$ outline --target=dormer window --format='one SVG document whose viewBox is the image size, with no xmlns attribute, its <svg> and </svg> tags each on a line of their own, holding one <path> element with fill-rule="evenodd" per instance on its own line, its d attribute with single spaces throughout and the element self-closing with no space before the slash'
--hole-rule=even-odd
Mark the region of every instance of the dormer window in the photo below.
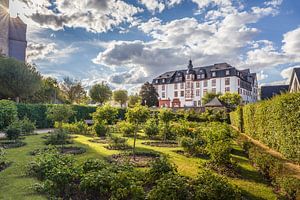
<svg viewBox="0 0 300 200">
<path fill-rule="evenodd" d="M 160 81 L 158 80 L 154 81 L 157 83 Z"/>
<path fill-rule="evenodd" d="M 165 79 L 162 79 L 162 83 L 165 83 Z"/>
<path fill-rule="evenodd" d="M 230 71 L 228 70 L 226 70 L 226 74 L 227 76 L 230 75 Z"/>
<path fill-rule="evenodd" d="M 201 74 L 201 79 L 204 79 L 205 78 L 205 74 Z"/>
<path fill-rule="evenodd" d="M 197 79 L 200 79 L 201 77 L 201 75 L 197 75 Z"/>
<path fill-rule="evenodd" d="M 216 72 L 212 72 L 212 77 L 216 77 Z"/>
</svg>

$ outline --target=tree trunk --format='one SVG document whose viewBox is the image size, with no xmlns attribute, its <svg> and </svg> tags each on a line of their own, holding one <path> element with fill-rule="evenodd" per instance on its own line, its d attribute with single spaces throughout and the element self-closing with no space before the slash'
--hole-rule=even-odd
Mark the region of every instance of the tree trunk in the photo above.
<svg viewBox="0 0 300 200">
<path fill-rule="evenodd" d="M 20 97 L 16 97 L 15 101 L 16 99 L 16 103 L 19 103 L 20 101 Z"/>
<path fill-rule="evenodd" d="M 136 144 L 137 132 L 137 128 L 135 127 L 134 135 L 134 139 L 133 150 L 133 160 L 135 160 L 135 150 Z"/>
</svg>

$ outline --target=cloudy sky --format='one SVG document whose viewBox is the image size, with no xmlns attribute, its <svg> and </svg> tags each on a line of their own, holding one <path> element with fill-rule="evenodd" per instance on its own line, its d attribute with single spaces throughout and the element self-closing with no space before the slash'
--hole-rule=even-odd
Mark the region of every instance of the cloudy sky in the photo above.
<svg viewBox="0 0 300 200">
<path fill-rule="evenodd" d="M 134 90 L 143 83 L 166 71 L 186 68 L 189 58 L 192 58 L 195 67 L 222 62 L 226 62 L 240 69 L 248 68 L 257 73 L 260 84 L 278 84 L 287 82 L 292 68 L 300 65 L 300 0 L 294 0 L 134 0 L 10 0 L 10 12 L 12 16 L 19 15 L 28 25 L 28 61 L 37 64 L 38 68 L 43 74 L 59 78 L 69 76 L 81 80 L 87 86 L 102 81 L 108 81 L 113 88 L 123 88 Z"/>
</svg>

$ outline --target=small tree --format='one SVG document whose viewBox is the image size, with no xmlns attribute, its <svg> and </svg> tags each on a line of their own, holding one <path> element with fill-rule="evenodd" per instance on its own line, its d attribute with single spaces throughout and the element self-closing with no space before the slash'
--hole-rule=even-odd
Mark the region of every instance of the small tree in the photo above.
<svg viewBox="0 0 300 200">
<path fill-rule="evenodd" d="M 202 102 L 204 106 L 206 104 L 216 97 L 219 98 L 219 97 L 221 94 L 222 93 L 217 93 L 217 94 L 210 92 L 206 93 L 202 98 Z"/>
<path fill-rule="evenodd" d="M 120 103 L 121 108 L 125 103 L 126 105 L 126 103 L 128 99 L 128 94 L 126 90 L 117 90 L 113 92 L 113 97 L 114 101 L 115 101 L 119 103 Z"/>
<path fill-rule="evenodd" d="M 47 118 L 48 118 L 59 123 L 59 129 L 62 129 L 62 124 L 63 122 L 67 122 L 71 116 L 72 116 L 76 113 L 75 112 L 70 106 L 66 105 L 53 105 L 55 106 L 48 107 L 47 112 Z"/>
<path fill-rule="evenodd" d="M 141 87 L 140 94 L 142 101 L 142 105 L 147 105 L 148 107 L 157 106 L 158 104 L 158 94 L 154 86 L 148 82 L 147 82 Z"/>
<path fill-rule="evenodd" d="M 171 121 L 174 117 L 174 113 L 169 109 L 160 109 L 160 111 L 158 115 L 158 117 L 160 121 L 162 124 L 161 128 L 161 132 L 163 136 L 164 141 L 166 141 L 167 137 L 167 131 L 170 131 L 170 123 Z"/>
<path fill-rule="evenodd" d="M 93 101 L 94 101 L 101 104 L 102 106 L 102 104 L 110 99 L 112 95 L 112 92 L 110 88 L 106 83 L 102 82 L 101 84 L 97 84 L 93 85 L 91 89 L 89 91 L 89 95 Z"/>
<path fill-rule="evenodd" d="M 237 93 L 230 93 L 228 92 L 224 94 L 219 97 L 219 98 L 222 102 L 226 104 L 227 107 L 233 110 L 234 109 L 239 105 L 240 105 L 242 101 L 242 97 Z"/>
<path fill-rule="evenodd" d="M 137 94 L 133 94 L 135 95 L 130 95 L 128 99 L 128 107 L 133 107 L 137 104 L 141 104 L 141 97 Z"/>
<path fill-rule="evenodd" d="M 135 160 L 135 149 L 137 134 L 138 128 L 141 123 L 145 123 L 146 122 L 148 117 L 149 117 L 149 110 L 147 107 L 139 105 L 137 105 L 133 108 L 129 108 L 126 114 L 126 118 L 129 122 L 134 124 L 135 126 L 134 136 L 133 153 L 133 157 Z"/>
<path fill-rule="evenodd" d="M 117 108 L 113 107 L 109 104 L 104 104 L 106 105 L 97 108 L 96 113 L 95 111 L 92 115 L 94 123 L 95 122 L 100 122 L 105 121 L 108 123 L 106 124 L 112 125 L 114 124 L 116 120 L 118 115 L 118 111 Z"/>
</svg>

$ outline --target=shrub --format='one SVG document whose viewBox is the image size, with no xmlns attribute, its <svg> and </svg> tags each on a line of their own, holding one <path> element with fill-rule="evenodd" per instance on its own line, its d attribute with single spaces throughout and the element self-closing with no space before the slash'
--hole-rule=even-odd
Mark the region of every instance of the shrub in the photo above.
<svg viewBox="0 0 300 200">
<path fill-rule="evenodd" d="M 186 136 L 189 137 L 194 137 L 196 129 L 193 127 L 196 126 L 192 123 L 185 120 L 180 120 L 177 122 L 172 122 L 171 124 L 171 128 L 170 128 L 173 133 L 178 137 Z"/>
<path fill-rule="evenodd" d="M 182 137 L 180 142 L 182 147 L 183 147 L 184 151 L 185 151 L 189 154 L 193 156 L 200 156 L 205 155 L 207 154 L 206 147 L 206 143 L 205 139 L 200 136 L 199 136 L 195 138 L 186 137 Z"/>
<path fill-rule="evenodd" d="M 300 163 L 300 136 L 299 138 L 300 130 L 300 93 L 289 93 L 287 94 L 278 95 L 273 98 L 269 100 L 259 102 L 255 104 L 249 104 L 243 107 L 243 115 L 244 127 L 245 133 L 258 140 L 281 153 L 287 158 Z"/>
<path fill-rule="evenodd" d="M 23 117 L 23 119 L 19 121 L 22 134 L 28 134 L 33 133 L 36 128 L 35 125 L 35 123 L 30 121 L 26 116 L 24 119 Z"/>
<path fill-rule="evenodd" d="M 14 102 L 13 101 L 5 100 L 0 100 L 0 130 L 2 130 L 6 128 L 8 126 L 14 121 L 17 120 L 17 108 Z"/>
<path fill-rule="evenodd" d="M 157 134 L 158 136 L 159 131 L 158 127 L 157 120 L 153 118 L 151 118 L 147 120 L 144 126 L 144 131 L 146 135 L 150 138 L 154 138 Z"/>
<path fill-rule="evenodd" d="M 154 186 L 152 190 L 148 193 L 147 198 L 147 199 L 152 200 L 175 200 L 173 199 L 180 200 L 186 200 L 193 199 L 193 196 L 191 190 L 191 186 L 189 183 L 189 179 L 185 177 L 175 174 L 166 174 L 160 179 L 156 182 L 156 186 Z"/>
<path fill-rule="evenodd" d="M 230 113 L 230 120 L 231 124 L 237 128 L 238 128 L 238 130 L 242 132 L 244 131 L 243 128 L 243 110 L 241 106 L 238 106 L 236 110 Z"/>
<path fill-rule="evenodd" d="M 249 158 L 254 165 L 256 167 L 257 167 L 262 174 L 266 179 L 272 181 L 273 179 L 274 181 L 276 177 L 281 174 L 283 168 L 282 164 L 279 160 L 268 154 L 264 152 L 256 147 L 254 147 L 249 150 Z"/>
<path fill-rule="evenodd" d="M 292 177 L 284 176 L 276 179 L 276 185 L 279 189 L 281 193 L 281 197 L 282 195 L 284 199 L 291 200 L 296 200 L 298 196 L 299 194 L 300 196 L 300 180 L 296 178 Z"/>
<path fill-rule="evenodd" d="M 109 142 L 109 148 L 112 149 L 120 150 L 122 149 L 126 149 L 128 148 L 127 139 L 125 138 L 115 136 L 111 136 Z"/>
<path fill-rule="evenodd" d="M 45 142 L 45 144 L 50 145 L 50 144 L 53 145 L 59 145 L 70 144 L 71 142 L 69 141 L 70 137 L 66 131 L 66 130 L 61 129 L 57 129 L 48 136 Z"/>
<path fill-rule="evenodd" d="M 123 136 L 128 137 L 130 137 L 134 135 L 135 127 L 135 125 L 131 123 L 124 121 L 122 121 L 118 123 L 117 126 L 119 130 L 123 135 Z"/>
<path fill-rule="evenodd" d="M 80 122 L 68 123 L 62 123 L 62 129 L 66 130 L 68 133 L 73 134 L 79 134 L 88 135 L 90 131 L 90 130 L 87 124 L 83 121 L 78 121 Z M 59 124 L 56 122 L 54 126 L 55 128 L 59 128 Z"/>
<path fill-rule="evenodd" d="M 5 148 L 0 147 L 0 171 L 4 169 L 5 168 L 7 164 L 7 160 L 5 154 L 6 156 L 6 153 L 4 149 Z"/>
<path fill-rule="evenodd" d="M 210 156 L 210 162 L 215 165 L 218 166 L 227 166 L 231 165 L 231 161 L 230 157 L 231 147 L 230 142 L 228 142 L 220 140 L 221 141 L 217 141 L 212 144 L 208 144 L 206 148 L 207 151 Z"/>
<path fill-rule="evenodd" d="M 118 114 L 118 112 L 117 108 L 110 106 L 112 105 L 106 104 L 105 105 L 97 108 L 96 112 L 92 114 L 93 118 L 93 120 L 96 124 L 96 122 L 106 121 L 108 125 L 112 125 L 116 122 Z"/>
<path fill-rule="evenodd" d="M 5 133 L 8 139 L 11 140 L 17 140 L 21 134 L 22 133 L 21 124 L 19 120 L 17 120 L 13 122 L 6 128 Z"/>
<path fill-rule="evenodd" d="M 230 199 L 241 199 L 241 193 L 238 189 L 238 188 L 230 184 L 226 178 L 224 177 L 218 176 L 207 170 L 202 170 L 199 174 L 197 178 L 193 182 L 193 188 L 195 193 L 193 198 L 196 199 L 202 200 L 211 199 L 221 199 L 225 200 Z"/>
<path fill-rule="evenodd" d="M 106 125 L 106 121 L 98 121 L 94 123 L 93 128 L 93 129 L 95 133 L 98 137 L 106 137 L 109 132 L 109 128 L 107 124 Z"/>
<path fill-rule="evenodd" d="M 154 183 L 157 180 L 161 178 L 162 178 L 163 175 L 168 174 L 175 174 L 177 171 L 176 167 L 166 158 L 168 157 L 162 156 L 159 158 L 154 160 L 150 165 L 150 169 L 148 173 L 148 180 L 150 183 Z"/>
<path fill-rule="evenodd" d="M 50 119 L 59 123 L 59 128 L 61 128 L 63 122 L 67 122 L 71 116 L 75 114 L 75 110 L 74 112 L 71 107 L 67 105 L 55 105 L 51 107 L 48 107 L 47 112 L 47 117 Z"/>
<path fill-rule="evenodd" d="M 162 139 L 163 137 L 163 140 L 175 140 L 176 138 L 176 133 L 172 132 L 173 131 L 169 128 L 171 127 L 163 123 L 159 123 L 159 134 Z"/>
</svg>

